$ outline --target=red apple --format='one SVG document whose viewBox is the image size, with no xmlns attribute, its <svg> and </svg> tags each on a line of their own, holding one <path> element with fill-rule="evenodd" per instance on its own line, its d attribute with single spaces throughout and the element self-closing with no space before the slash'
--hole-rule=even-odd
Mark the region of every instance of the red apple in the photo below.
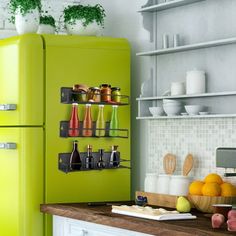
<svg viewBox="0 0 236 236">
<path fill-rule="evenodd" d="M 228 213 L 228 219 L 236 219 L 236 210 L 230 210 Z"/>
<path fill-rule="evenodd" d="M 218 213 L 214 213 L 216 214 L 213 214 L 211 218 L 212 226 L 214 228 L 219 228 L 224 224 L 225 220 L 225 219 L 224 215 Z"/>
<path fill-rule="evenodd" d="M 235 231 L 236 233 L 236 218 L 232 219 L 231 219 L 227 221 L 228 231 Z"/>
</svg>

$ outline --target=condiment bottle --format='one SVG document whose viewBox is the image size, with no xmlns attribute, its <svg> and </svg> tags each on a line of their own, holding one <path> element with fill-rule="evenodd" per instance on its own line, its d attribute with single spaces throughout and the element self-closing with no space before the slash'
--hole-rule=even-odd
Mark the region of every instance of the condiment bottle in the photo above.
<svg viewBox="0 0 236 236">
<path fill-rule="evenodd" d="M 99 155 L 99 161 L 97 163 L 97 167 L 100 169 L 105 168 L 105 164 L 103 160 L 104 150 L 105 149 L 99 149 L 99 153 L 100 157 Z"/>
<path fill-rule="evenodd" d="M 111 98 L 113 102 L 120 103 L 121 99 L 121 94 L 120 90 L 122 90 L 118 87 L 113 87 L 111 88 L 112 92 L 111 94 L 112 94 Z"/>
<path fill-rule="evenodd" d="M 69 122 L 69 126 L 68 135 L 72 137 L 76 137 L 79 136 L 79 126 L 78 109 L 78 104 L 76 103 L 72 103 L 72 108 L 71 117 Z"/>
<path fill-rule="evenodd" d="M 96 136 L 100 137 L 105 136 L 105 127 L 104 112 L 104 105 L 99 105 L 99 109 L 98 116 L 96 123 Z"/>
<path fill-rule="evenodd" d="M 111 85 L 107 84 L 102 84 L 101 86 L 100 84 L 101 94 L 101 101 L 104 102 L 110 102 L 111 100 Z"/>
<path fill-rule="evenodd" d="M 118 158 L 117 150 L 118 146 L 117 145 L 113 145 L 115 146 L 112 146 L 112 150 L 109 162 L 111 168 L 112 167 L 119 167 L 119 163 L 120 165 Z"/>
<path fill-rule="evenodd" d="M 113 105 L 112 108 L 112 114 L 110 124 L 109 136 L 114 137 L 118 136 L 119 134 L 118 130 L 119 126 L 118 115 L 118 107 L 117 105 Z"/>
<path fill-rule="evenodd" d="M 78 150 L 78 142 L 76 139 L 73 143 L 73 148 L 70 158 L 70 163 L 69 161 L 70 166 L 70 170 L 80 170 L 82 165 L 82 164 L 79 151 Z"/>
<path fill-rule="evenodd" d="M 91 104 L 86 104 L 85 114 L 83 124 L 83 136 L 89 137 L 92 136 L 93 131 L 92 130 L 92 123 L 93 125 L 91 114 Z"/>
<path fill-rule="evenodd" d="M 87 155 L 85 159 L 85 168 L 88 169 L 93 169 L 93 160 L 92 151 L 92 147 L 93 146 L 89 145 L 87 147 Z"/>
</svg>

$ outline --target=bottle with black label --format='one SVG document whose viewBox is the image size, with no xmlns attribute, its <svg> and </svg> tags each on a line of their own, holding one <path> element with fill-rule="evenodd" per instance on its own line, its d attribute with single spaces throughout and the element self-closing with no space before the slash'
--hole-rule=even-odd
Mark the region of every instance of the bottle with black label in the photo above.
<svg viewBox="0 0 236 236">
<path fill-rule="evenodd" d="M 99 153 L 100 157 L 99 155 L 99 160 L 97 164 L 97 166 L 100 170 L 101 169 L 105 168 L 105 162 L 103 161 L 104 149 L 99 149 Z"/>
<path fill-rule="evenodd" d="M 85 169 L 93 169 L 93 160 L 92 151 L 92 147 L 93 146 L 89 145 L 87 147 L 87 155 L 85 159 Z"/>
<path fill-rule="evenodd" d="M 74 141 L 73 142 L 73 148 L 70 158 L 70 163 L 69 161 L 70 167 L 70 169 L 71 171 L 76 170 L 80 170 L 82 166 L 82 163 L 79 151 L 78 150 L 78 141 L 76 140 Z"/>
<path fill-rule="evenodd" d="M 118 147 L 119 146 L 115 145 L 113 147 L 112 145 L 112 150 L 109 162 L 109 166 L 112 167 L 119 167 L 119 160 L 117 151 Z"/>
</svg>

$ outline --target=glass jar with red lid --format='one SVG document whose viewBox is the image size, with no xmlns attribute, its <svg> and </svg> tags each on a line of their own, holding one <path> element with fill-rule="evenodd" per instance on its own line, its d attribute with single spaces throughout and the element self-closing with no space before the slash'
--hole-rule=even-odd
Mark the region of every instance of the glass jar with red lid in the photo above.
<svg viewBox="0 0 236 236">
<path fill-rule="evenodd" d="M 102 84 L 100 85 L 101 93 L 101 101 L 104 102 L 110 102 L 111 100 L 111 85 L 109 84 Z"/>
</svg>

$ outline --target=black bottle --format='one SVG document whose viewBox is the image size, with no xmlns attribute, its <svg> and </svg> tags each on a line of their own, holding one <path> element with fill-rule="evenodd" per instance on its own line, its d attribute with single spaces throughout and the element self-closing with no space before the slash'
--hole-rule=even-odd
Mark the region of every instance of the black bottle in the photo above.
<svg viewBox="0 0 236 236">
<path fill-rule="evenodd" d="M 78 141 L 76 140 L 74 141 L 73 142 L 73 148 L 70 158 L 70 168 L 71 172 L 73 170 L 80 170 L 82 166 L 82 164 L 80 154 L 78 150 Z"/>
<path fill-rule="evenodd" d="M 118 146 L 114 145 L 113 147 L 112 145 L 112 150 L 109 162 L 109 166 L 112 167 L 119 167 L 120 164 L 117 151 Z"/>
<path fill-rule="evenodd" d="M 100 169 L 105 168 L 105 164 L 103 160 L 104 150 L 105 149 L 99 149 L 99 160 L 97 164 L 97 167 Z"/>
<path fill-rule="evenodd" d="M 93 160 L 92 151 L 92 147 L 93 146 L 89 145 L 87 147 L 87 155 L 85 159 L 85 169 L 93 169 Z"/>
</svg>

